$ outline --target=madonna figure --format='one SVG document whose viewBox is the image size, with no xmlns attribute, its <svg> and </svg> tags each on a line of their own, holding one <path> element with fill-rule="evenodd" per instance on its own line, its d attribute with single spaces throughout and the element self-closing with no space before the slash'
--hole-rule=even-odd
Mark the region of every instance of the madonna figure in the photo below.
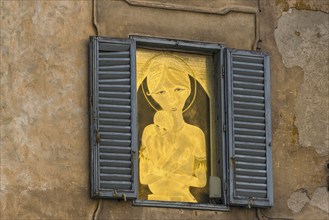
<svg viewBox="0 0 329 220">
<path fill-rule="evenodd" d="M 156 110 L 153 120 L 154 123 L 146 126 L 143 131 L 142 136 L 142 140 L 139 155 L 140 155 L 139 166 L 140 180 L 141 184 L 147 185 L 152 193 L 147 196 L 149 200 L 171 201 L 182 202 L 198 202 L 190 192 L 190 187 L 204 187 L 206 184 L 206 150 L 205 137 L 203 131 L 196 126 L 186 123 L 183 117 L 183 113 L 188 107 L 184 109 L 185 103 L 191 92 L 191 86 L 189 74 L 193 76 L 193 71 L 183 60 L 176 56 L 172 55 L 161 54 L 154 57 L 147 62 L 144 67 L 148 91 L 144 91 L 145 96 L 150 104 L 149 98 L 151 97 L 161 108 Z"/>
</svg>

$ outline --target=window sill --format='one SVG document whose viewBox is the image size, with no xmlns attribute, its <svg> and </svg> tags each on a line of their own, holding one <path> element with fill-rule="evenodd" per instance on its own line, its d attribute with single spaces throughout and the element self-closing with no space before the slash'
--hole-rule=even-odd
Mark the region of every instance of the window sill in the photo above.
<svg viewBox="0 0 329 220">
<path fill-rule="evenodd" d="M 153 201 L 143 200 L 139 200 L 137 199 L 133 201 L 133 205 L 140 206 L 158 207 L 171 208 L 182 208 L 186 209 L 203 210 L 222 211 L 229 211 L 229 207 L 225 205 L 219 205 L 205 204 L 191 203 L 173 202 Z"/>
</svg>

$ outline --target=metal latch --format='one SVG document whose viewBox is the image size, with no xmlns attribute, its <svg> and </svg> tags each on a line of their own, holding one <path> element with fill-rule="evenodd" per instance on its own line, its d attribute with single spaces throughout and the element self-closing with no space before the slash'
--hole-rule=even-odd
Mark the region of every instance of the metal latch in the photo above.
<svg viewBox="0 0 329 220">
<path fill-rule="evenodd" d="M 117 191 L 118 190 L 114 190 L 112 195 L 114 196 L 112 197 L 119 200 L 122 199 L 126 202 L 127 200 L 126 194 L 123 193 L 120 197 L 119 195 Z"/>
<path fill-rule="evenodd" d="M 254 198 L 250 197 L 248 199 L 248 208 L 252 208 L 251 207 L 253 204 L 253 199 Z"/>
</svg>

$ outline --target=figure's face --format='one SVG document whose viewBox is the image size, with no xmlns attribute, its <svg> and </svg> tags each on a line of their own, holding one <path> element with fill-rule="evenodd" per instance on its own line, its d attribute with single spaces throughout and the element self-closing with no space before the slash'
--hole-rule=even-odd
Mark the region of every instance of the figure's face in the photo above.
<svg viewBox="0 0 329 220">
<path fill-rule="evenodd" d="M 186 101 L 190 93 L 190 92 L 189 88 L 183 87 L 185 86 L 175 84 L 169 81 L 168 77 L 164 77 L 163 80 L 157 88 L 151 94 L 153 99 L 160 105 L 163 110 L 171 112 L 180 111 L 182 111 Z"/>
</svg>

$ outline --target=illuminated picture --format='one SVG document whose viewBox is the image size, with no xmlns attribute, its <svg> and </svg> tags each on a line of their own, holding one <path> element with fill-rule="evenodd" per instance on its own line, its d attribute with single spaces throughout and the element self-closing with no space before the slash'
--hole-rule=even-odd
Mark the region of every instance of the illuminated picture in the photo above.
<svg viewBox="0 0 329 220">
<path fill-rule="evenodd" d="M 149 117 L 149 122 L 144 124 L 139 130 L 140 135 L 139 160 L 139 176 L 140 184 L 146 187 L 148 192 L 144 194 L 146 200 L 185 202 L 199 202 L 195 195 L 191 191 L 191 187 L 202 189 L 207 185 L 207 159 L 207 143 L 204 131 L 198 125 L 188 122 L 184 117 L 185 112 L 188 112 L 195 103 L 197 92 L 197 81 L 194 71 L 188 63 L 178 55 L 170 53 L 160 52 L 153 52 L 151 57 L 144 61 L 142 68 L 137 70 L 139 92 L 143 94 L 137 98 L 139 103 L 143 98 L 145 104 L 152 108 L 152 112 L 144 111 L 144 108 L 138 107 L 138 115 L 144 114 Z"/>
</svg>

